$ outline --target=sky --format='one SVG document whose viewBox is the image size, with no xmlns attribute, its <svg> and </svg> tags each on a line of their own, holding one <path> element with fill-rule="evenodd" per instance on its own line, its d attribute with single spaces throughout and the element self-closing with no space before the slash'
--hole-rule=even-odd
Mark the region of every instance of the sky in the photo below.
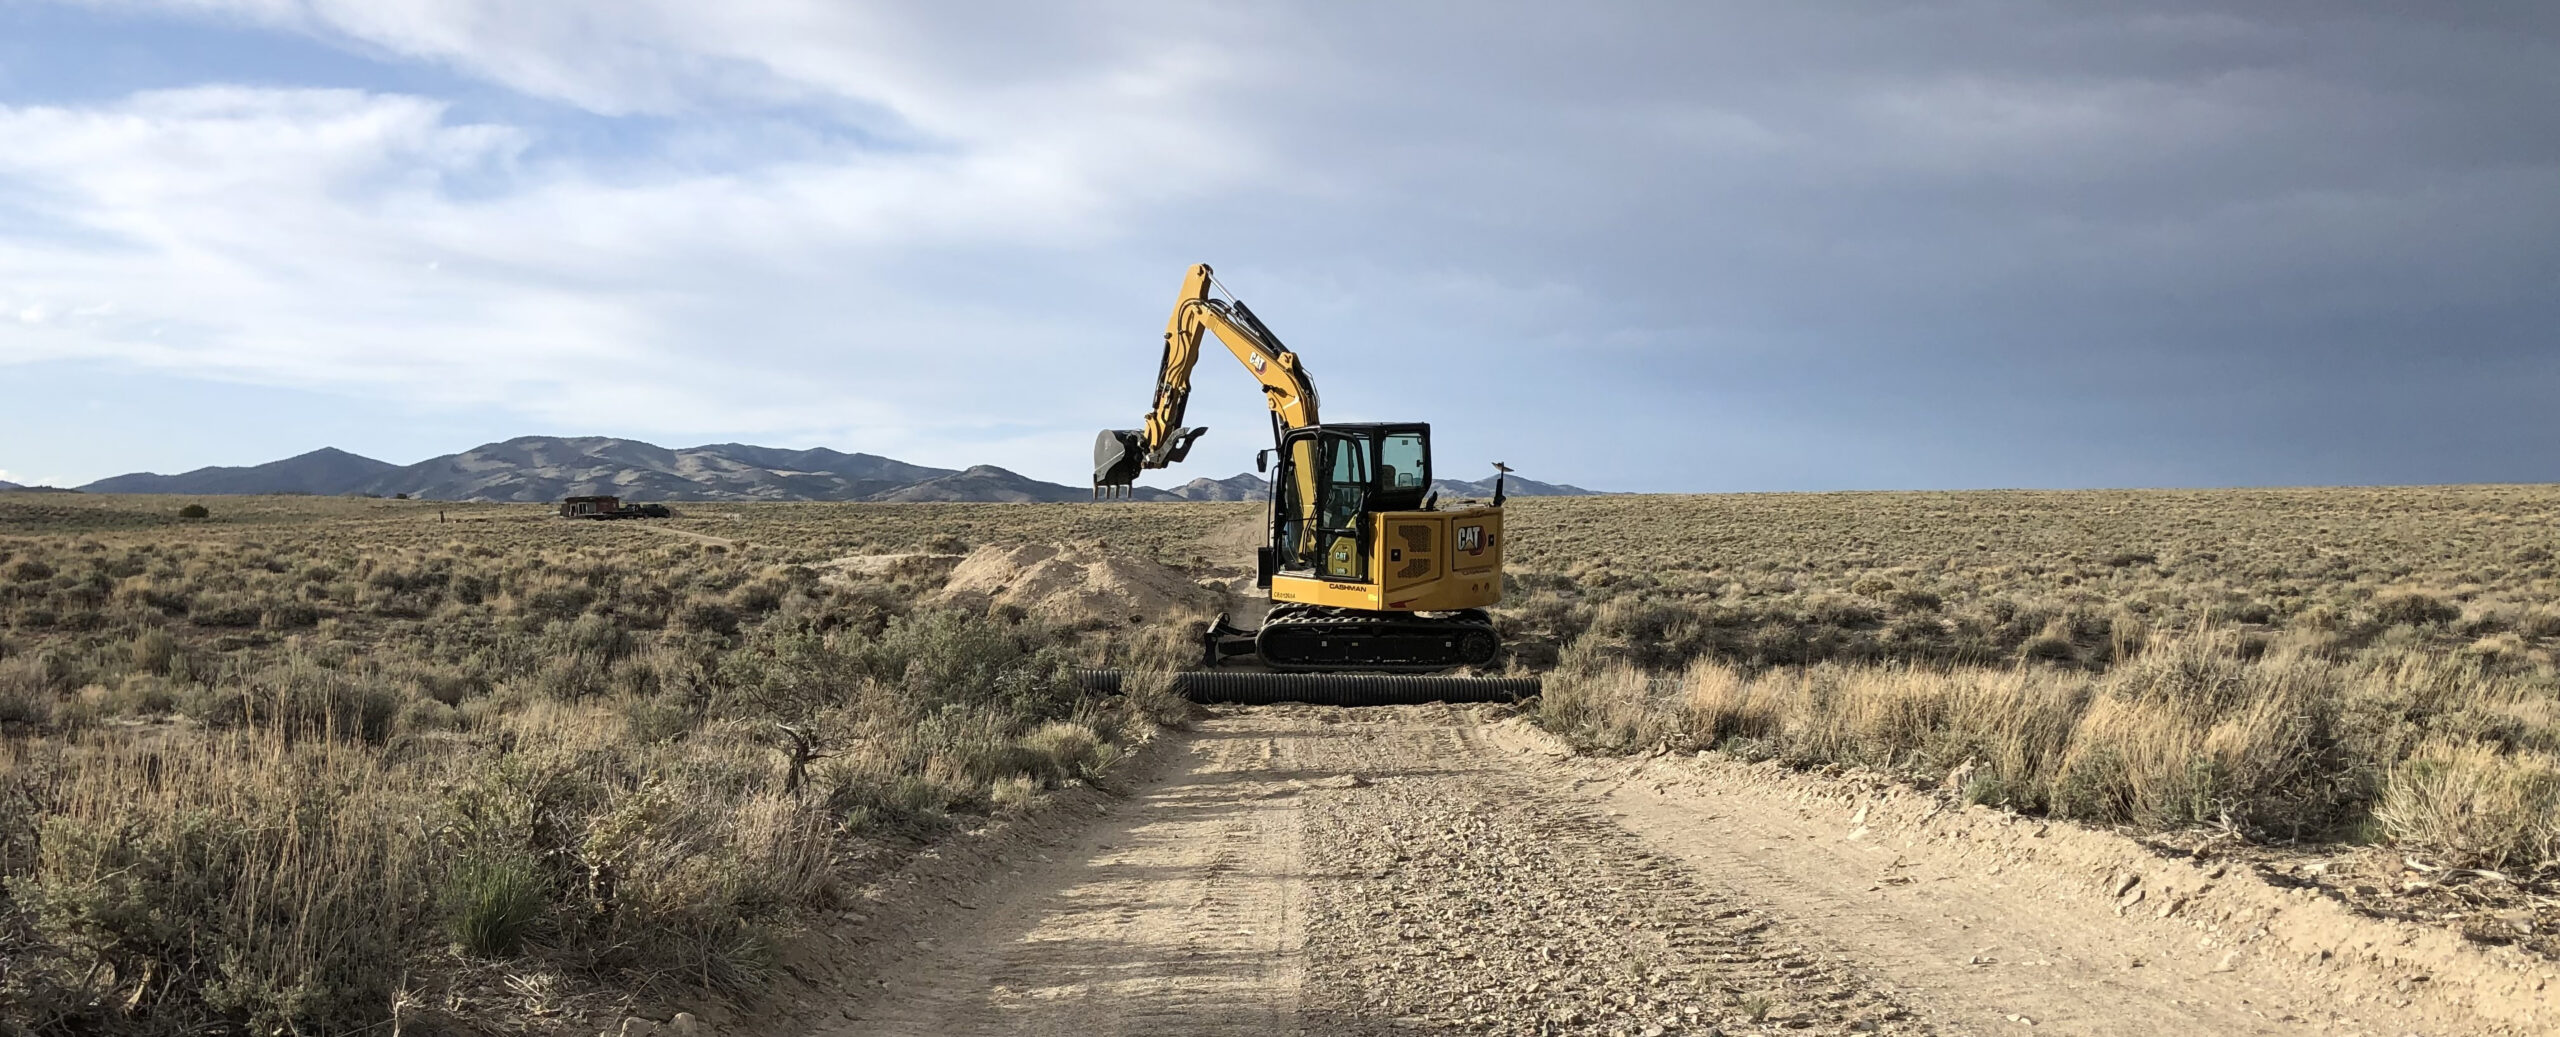
<svg viewBox="0 0 2560 1037">
<path fill-rule="evenodd" d="M 862 451 L 951 468 L 986 462 L 1081 486 L 1096 429 L 1134 427 L 1148 408 L 1165 319 L 1188 264 L 1204 262 L 1306 361 L 1331 420 L 1429 420 L 1442 477 L 1478 478 L 1498 459 L 1529 478 L 1648 492 L 2560 481 L 2560 7 L 2542 3 L 1598 3 L 860 3 L 841 0 L 0 0 L 0 480 L 74 485 L 117 473 L 259 463 L 328 445 L 402 464 L 517 435 L 616 435 L 676 446 L 725 441 Z M 1269 428 L 1252 381 L 1216 352 L 1197 371 L 1190 422 L 1211 428 L 1187 463 L 1145 484 L 1247 471 Z"/>
</svg>

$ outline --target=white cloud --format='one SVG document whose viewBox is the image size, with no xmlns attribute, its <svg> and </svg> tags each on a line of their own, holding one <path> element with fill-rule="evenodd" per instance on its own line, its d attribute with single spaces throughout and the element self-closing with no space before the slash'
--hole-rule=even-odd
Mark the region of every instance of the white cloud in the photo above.
<svg viewBox="0 0 2560 1037">
<path fill-rule="evenodd" d="M 0 234 L 1 361 L 108 360 L 197 376 L 498 406 L 571 428 L 611 413 L 619 428 L 862 441 L 955 458 L 949 435 L 1020 421 L 1046 385 L 988 385 L 988 375 L 1063 355 L 1062 315 L 1001 286 L 998 271 L 1034 255 L 1053 263 L 1125 240 L 1133 213 L 1230 189 L 1260 167 L 1248 142 L 1211 119 L 1209 88 L 1236 68 L 1170 45 L 1150 56 L 1084 49 L 1071 60 L 1016 60 L 1046 48 L 983 50 L 974 26 L 883 17 L 836 4 L 637 5 L 189 2 L 170 5 L 423 58 L 603 114 L 659 113 L 685 128 L 776 118 L 854 129 L 768 154 L 756 142 L 672 131 L 681 144 L 604 157 L 549 147 L 541 127 L 457 119 L 439 99 L 357 91 L 204 87 L 142 93 L 112 104 L 0 107 L 0 201 L 43 211 L 50 234 Z M 1057 16 L 1047 29 L 1101 40 L 1076 18 Z M 808 108 L 782 117 L 753 109 L 771 103 Z"/>
<path fill-rule="evenodd" d="M 0 330 L 0 363 L 82 358 L 272 384 L 379 391 L 454 403 L 495 403 L 571 426 L 597 414 L 665 416 L 657 426 L 761 434 L 924 429 L 985 418 L 966 404 L 938 413 L 865 388 L 936 378 L 950 360 L 1002 364 L 1042 345 L 1016 314 L 949 312 L 946 301 L 889 297 L 844 271 L 894 264 L 909 250 L 1065 247 L 1107 232 L 1113 204 L 1074 164 L 986 152 L 844 153 L 711 175 L 525 159 L 529 130 L 456 122 L 433 100 L 352 92 L 211 87 L 143 94 L 106 107 L 0 107 L 0 139 L 30 143 L 0 153 L 0 185 L 39 199 L 61 234 L 0 236 L 0 309 L 18 326 Z M 496 191 L 452 189 L 472 177 L 497 182 Z M 769 336 L 741 349 L 737 335 Z"/>
<path fill-rule="evenodd" d="M 1368 5 L 1315 18 L 1287 5 L 879 4 L 813 0 L 101 0 L 303 35 L 392 63 L 431 63 L 523 95 L 488 105 L 382 92 L 197 86 L 104 102 L 0 107 L 0 364 L 78 358 L 244 382 L 338 389 L 526 415 L 554 427 L 829 442 L 945 464 L 989 459 L 1063 476 L 1083 447 L 1060 428 L 1142 410 L 1156 324 L 1181 263 L 1217 261 L 1309 355 L 1339 413 L 1402 417 L 1415 404 L 1395 379 L 1439 378 L 1453 358 L 1499 373 L 1484 408 L 1627 421 L 1613 395 L 1666 392 L 1694 364 L 1686 408 L 1756 430 L 1793 419 L 1809 459 L 1900 449 L 1909 431 L 1884 420 L 1862 441 L 1831 399 L 1798 400 L 1793 418 L 1715 364 L 1976 364 L 2033 386 L 2054 342 L 2139 324 L 2183 347 L 2292 300 L 2398 297 L 2370 286 L 2424 284 L 2438 296 L 2505 285 L 2497 271 L 2547 269 L 2549 156 L 2485 154 L 2547 138 L 2483 116 L 2474 96 L 2358 80 L 2388 25 L 2101 13 L 1698 5 L 1680 12 L 1521 5 Z M 1250 393 L 1203 394 L 1199 405 L 1241 451 L 1261 425 Z M 1989 340 L 2037 345 L 1985 364 Z M 581 151 L 596 124 L 615 145 Z M 1553 436 L 1559 463 L 1585 453 Z"/>
</svg>

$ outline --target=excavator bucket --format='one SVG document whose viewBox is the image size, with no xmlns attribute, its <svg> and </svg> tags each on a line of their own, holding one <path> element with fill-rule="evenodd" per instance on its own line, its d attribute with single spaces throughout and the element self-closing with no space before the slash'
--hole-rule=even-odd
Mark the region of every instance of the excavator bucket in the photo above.
<svg viewBox="0 0 2560 1037">
<path fill-rule="evenodd" d="M 1098 435 L 1095 445 L 1094 495 L 1096 499 L 1128 496 L 1136 478 L 1143 469 L 1164 467 L 1184 460 L 1194 441 L 1208 430 L 1202 427 L 1182 427 L 1175 429 L 1154 454 L 1147 453 L 1142 430 L 1104 430 Z"/>
<path fill-rule="evenodd" d="M 1143 461 L 1142 434 L 1139 430 L 1103 430 L 1095 442 L 1094 498 L 1125 495 L 1141 470 Z"/>
</svg>

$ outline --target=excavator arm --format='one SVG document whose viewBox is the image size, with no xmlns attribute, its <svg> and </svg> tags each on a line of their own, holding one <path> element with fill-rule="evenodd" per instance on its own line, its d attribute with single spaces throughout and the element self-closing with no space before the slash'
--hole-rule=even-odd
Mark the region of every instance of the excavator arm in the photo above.
<svg viewBox="0 0 2560 1037">
<path fill-rule="evenodd" d="M 1300 361 L 1240 300 L 1213 298 L 1219 287 L 1208 264 L 1197 264 L 1189 272 L 1168 322 L 1152 410 L 1139 430 L 1104 430 L 1095 441 L 1095 496 L 1125 495 L 1141 471 L 1166 467 L 1184 459 L 1192 444 L 1207 429 L 1182 427 L 1194 370 L 1205 338 L 1215 336 L 1260 383 L 1278 430 L 1285 431 L 1318 423 L 1317 391 Z"/>
</svg>

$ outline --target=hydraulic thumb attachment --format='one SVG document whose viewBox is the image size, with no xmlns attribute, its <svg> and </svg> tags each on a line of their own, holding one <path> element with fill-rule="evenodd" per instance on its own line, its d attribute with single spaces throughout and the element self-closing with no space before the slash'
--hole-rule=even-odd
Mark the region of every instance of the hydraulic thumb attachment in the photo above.
<svg viewBox="0 0 2560 1037">
<path fill-rule="evenodd" d="M 1194 441 L 1208 430 L 1204 428 L 1182 427 L 1175 429 L 1156 452 L 1151 455 L 1145 448 L 1142 430 L 1104 430 L 1098 436 L 1095 444 L 1094 499 L 1129 496 L 1135 480 L 1143 469 L 1164 467 L 1184 460 Z"/>
</svg>

